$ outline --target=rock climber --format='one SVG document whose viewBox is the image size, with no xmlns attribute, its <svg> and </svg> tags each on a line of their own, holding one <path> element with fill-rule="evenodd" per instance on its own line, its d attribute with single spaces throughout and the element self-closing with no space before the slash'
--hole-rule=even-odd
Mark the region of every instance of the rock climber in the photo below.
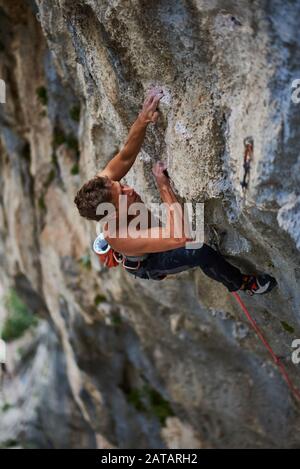
<svg viewBox="0 0 300 469">
<path fill-rule="evenodd" d="M 198 266 L 207 276 L 221 283 L 230 291 L 245 290 L 249 295 L 269 293 L 276 285 L 276 280 L 268 274 L 244 274 L 236 267 L 231 264 L 218 252 L 204 242 L 202 246 L 196 249 L 186 249 L 186 242 L 192 239 L 185 236 L 176 237 L 172 228 L 169 237 L 165 237 L 164 228 L 160 223 L 157 227 L 151 228 L 141 229 L 138 236 L 133 237 L 127 234 L 124 238 L 117 224 L 116 236 L 111 236 L 107 223 L 104 228 L 105 239 L 114 250 L 126 257 L 126 270 L 131 274 L 143 279 L 162 280 L 167 276 L 176 273 Z M 143 202 L 139 194 L 131 187 L 119 181 L 128 173 L 134 163 L 143 143 L 147 127 L 151 123 L 156 123 L 159 115 L 159 103 L 164 94 L 160 88 L 153 88 L 147 95 L 140 113 L 130 129 L 126 142 L 121 150 L 107 163 L 106 167 L 83 185 L 77 193 L 74 201 L 79 211 L 80 215 L 90 220 L 100 221 L 104 216 L 97 215 L 97 208 L 101 203 L 110 202 L 115 206 L 117 220 L 120 213 L 120 195 L 126 196 L 127 209 L 135 202 Z M 178 201 L 172 189 L 169 178 L 166 172 L 166 166 L 161 162 L 155 163 L 152 169 L 162 201 L 169 206 Z M 150 223 L 151 213 L 148 209 Z M 132 218 L 128 216 L 128 222 Z"/>
</svg>

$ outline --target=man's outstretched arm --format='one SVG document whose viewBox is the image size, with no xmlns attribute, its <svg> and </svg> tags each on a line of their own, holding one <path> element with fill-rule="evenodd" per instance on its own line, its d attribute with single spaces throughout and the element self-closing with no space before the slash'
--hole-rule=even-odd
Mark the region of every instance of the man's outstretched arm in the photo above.
<svg viewBox="0 0 300 469">
<path fill-rule="evenodd" d="M 140 150 L 144 140 L 147 126 L 151 122 L 156 123 L 158 116 L 157 108 L 159 101 L 163 96 L 162 90 L 153 90 L 148 95 L 143 105 L 143 108 L 138 117 L 130 129 L 126 142 L 121 150 L 109 162 L 104 169 L 96 174 L 99 176 L 107 176 L 111 179 L 117 181 L 121 180 L 127 173 L 133 164 Z"/>
</svg>

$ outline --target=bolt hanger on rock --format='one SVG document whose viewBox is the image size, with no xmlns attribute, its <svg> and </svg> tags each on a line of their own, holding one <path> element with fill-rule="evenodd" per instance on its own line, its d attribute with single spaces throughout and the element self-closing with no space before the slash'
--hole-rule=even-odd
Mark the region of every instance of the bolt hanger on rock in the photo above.
<svg viewBox="0 0 300 469">
<path fill-rule="evenodd" d="M 241 185 L 243 189 L 244 193 L 247 188 L 248 188 L 250 176 L 250 164 L 253 158 L 253 153 L 254 143 L 253 138 L 251 136 L 244 138 L 244 148 L 245 146 L 244 155 L 244 161 L 243 165 L 244 171 L 244 176 L 242 182 L 241 180 Z"/>
</svg>

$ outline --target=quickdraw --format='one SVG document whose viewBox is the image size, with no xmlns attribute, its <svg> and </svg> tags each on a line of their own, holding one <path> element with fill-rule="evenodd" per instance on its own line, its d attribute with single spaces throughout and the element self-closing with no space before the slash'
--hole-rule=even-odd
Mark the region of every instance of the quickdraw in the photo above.
<svg viewBox="0 0 300 469">
<path fill-rule="evenodd" d="M 241 180 L 241 185 L 244 191 L 248 188 L 250 175 L 250 165 L 253 155 L 253 138 L 251 137 L 246 137 L 244 140 L 245 151 L 244 152 L 244 161 L 243 165 L 244 171 L 244 176 L 242 182 Z"/>
</svg>

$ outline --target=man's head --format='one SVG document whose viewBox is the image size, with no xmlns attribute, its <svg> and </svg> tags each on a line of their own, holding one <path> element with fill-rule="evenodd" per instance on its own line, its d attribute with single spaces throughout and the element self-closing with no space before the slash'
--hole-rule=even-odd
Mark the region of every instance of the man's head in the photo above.
<svg viewBox="0 0 300 469">
<path fill-rule="evenodd" d="M 118 211 L 119 205 L 119 195 L 127 195 L 127 208 L 134 202 L 140 202 L 141 200 L 138 194 L 129 186 L 116 181 L 114 181 L 106 176 L 96 176 L 84 184 L 78 192 L 73 202 L 77 205 L 80 215 L 90 220 L 99 221 L 105 215 L 96 215 L 97 208 L 100 204 L 109 202 L 113 204 Z"/>
</svg>

